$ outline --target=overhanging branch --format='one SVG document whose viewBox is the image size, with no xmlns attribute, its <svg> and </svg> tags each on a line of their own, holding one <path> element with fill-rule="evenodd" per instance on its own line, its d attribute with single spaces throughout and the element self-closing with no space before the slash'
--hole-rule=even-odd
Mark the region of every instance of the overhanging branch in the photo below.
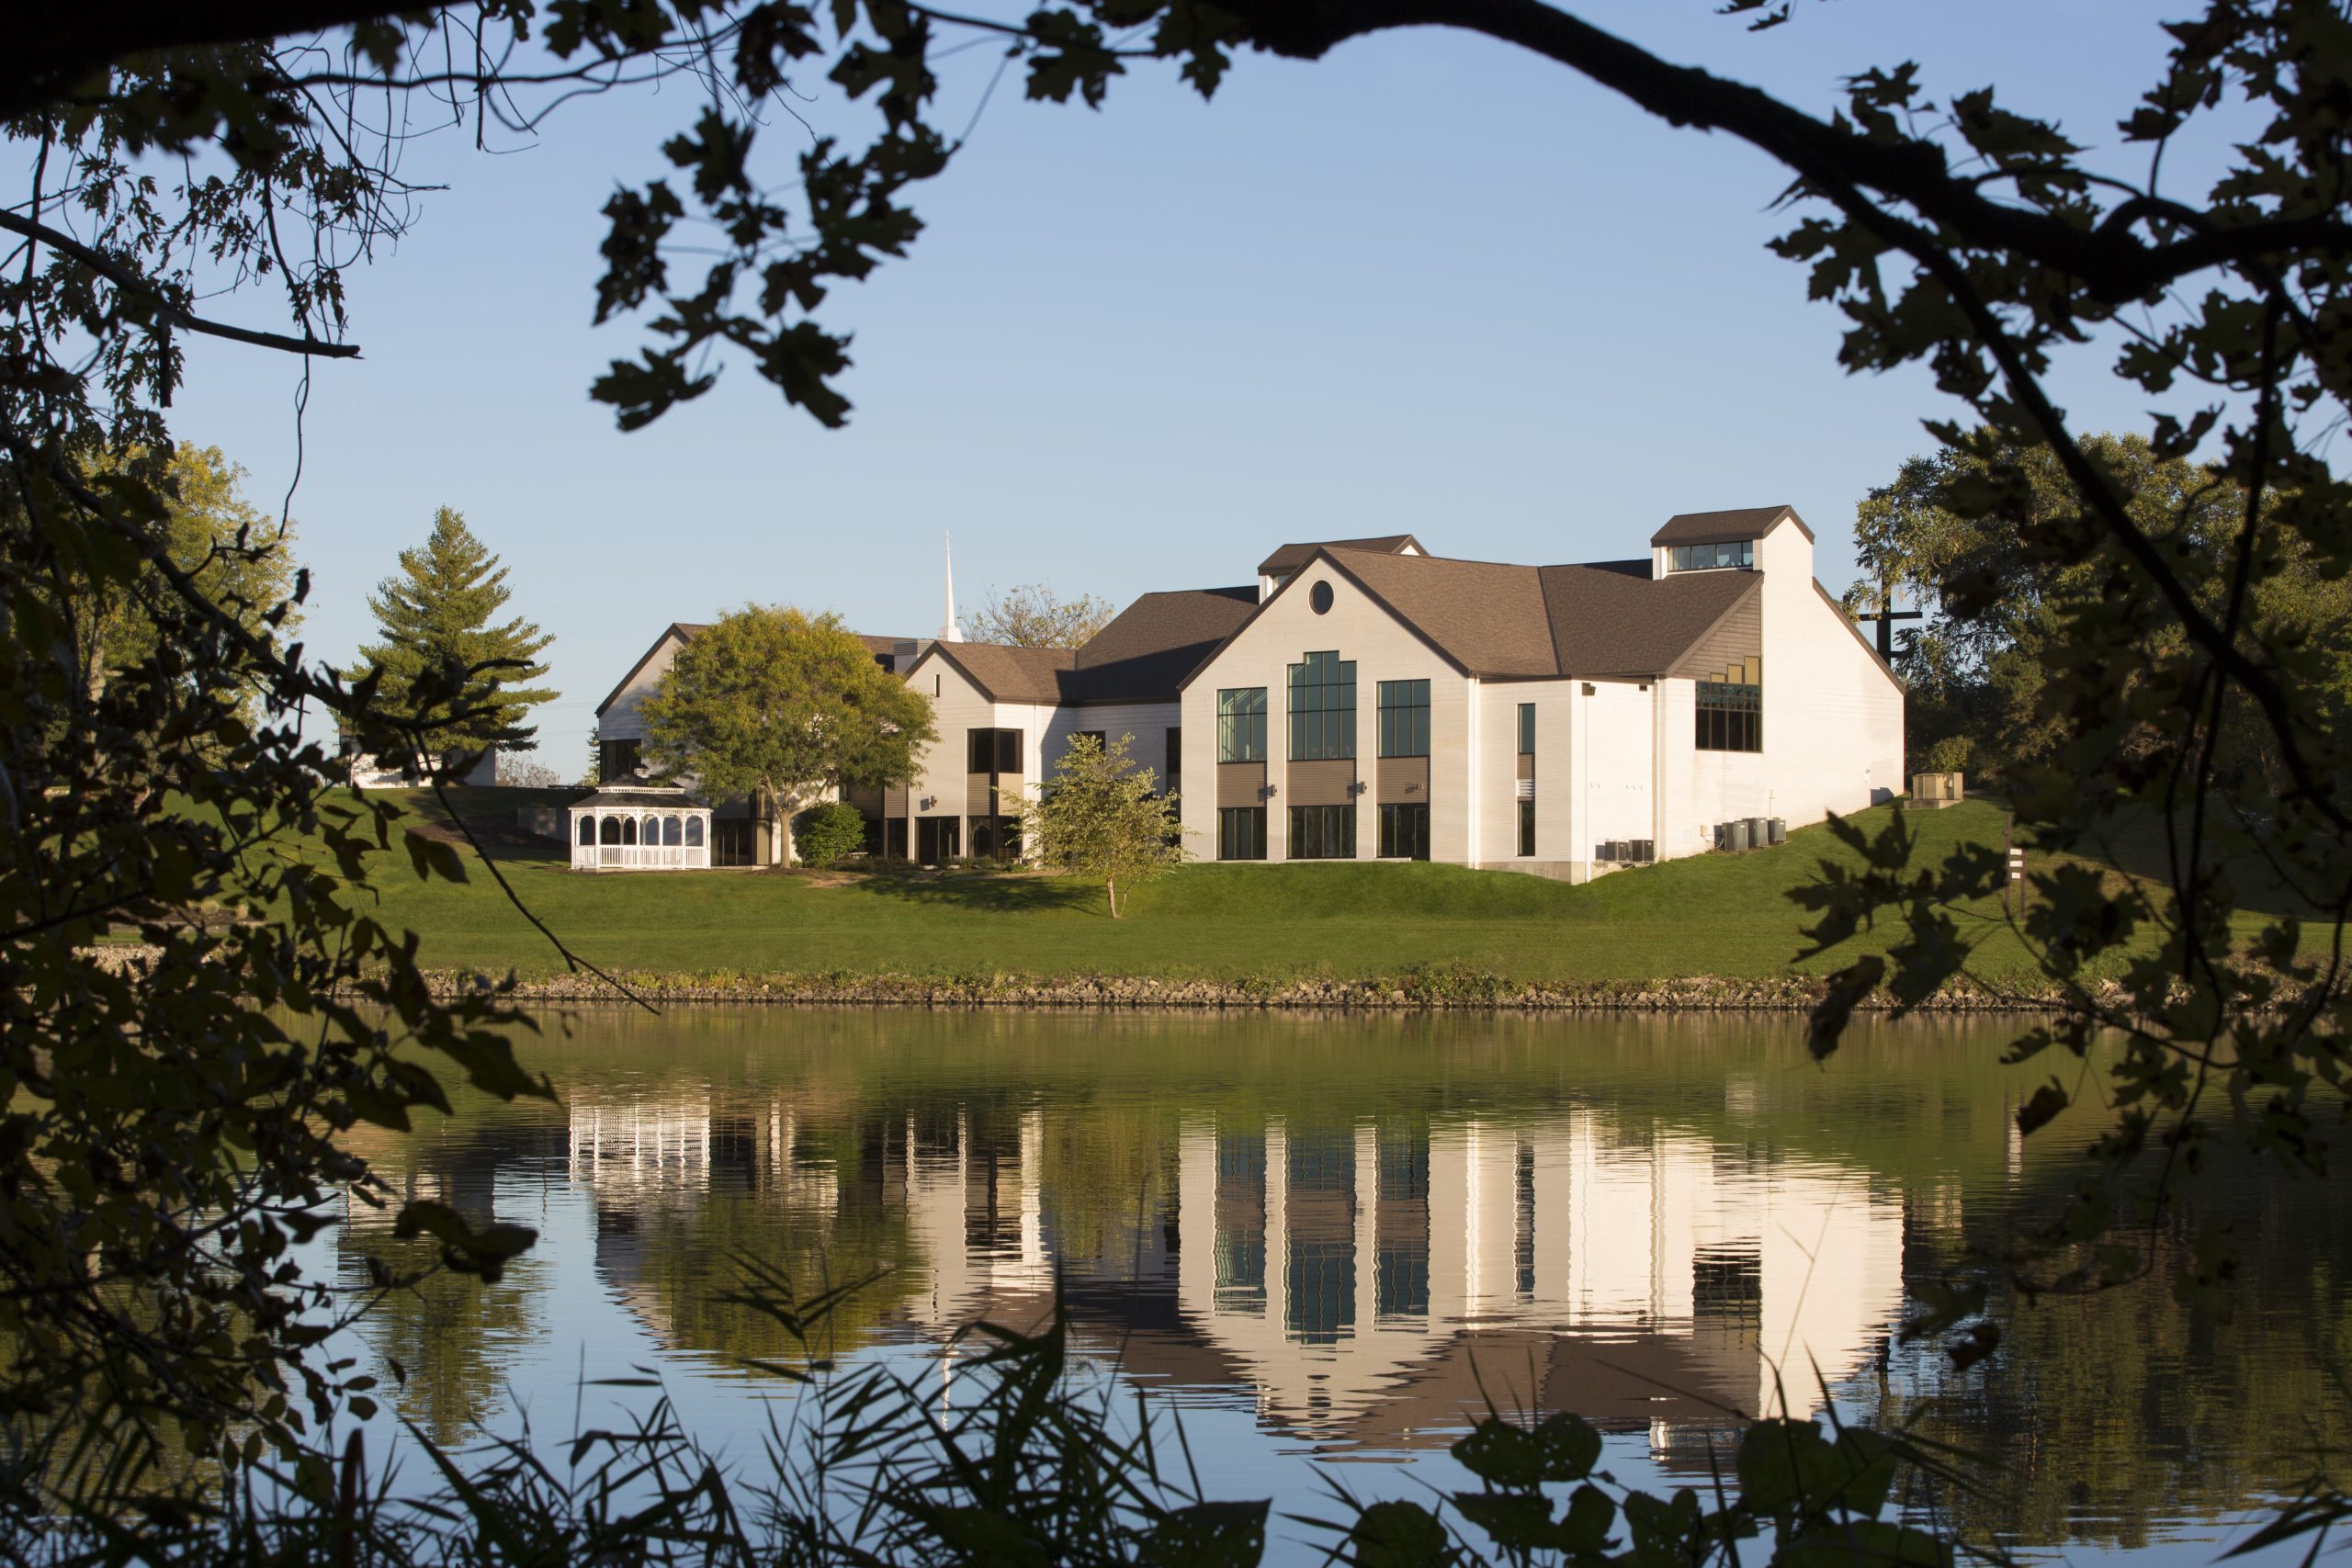
<svg viewBox="0 0 2352 1568">
<path fill-rule="evenodd" d="M 1838 180 L 1907 204 L 1925 219 L 1951 229 L 1973 247 L 2012 252 L 2077 279 L 2102 302 L 2113 305 L 2145 297 L 2177 277 L 2314 245 L 2352 251 L 2352 225 L 2334 219 L 2295 218 L 2212 229 L 2154 246 L 2122 227 L 2086 229 L 2044 213 L 1995 202 L 1951 172 L 1941 149 L 1925 141 L 1882 141 L 1809 116 L 1751 85 L 1668 61 L 1540 0 L 1224 0 L 1259 43 L 1279 53 L 1316 58 L 1346 39 L 1413 26 L 1439 26 L 1482 33 L 1567 66 L 1673 125 L 1725 131 L 1764 151 L 1809 181 Z"/>
<path fill-rule="evenodd" d="M 106 254 L 45 224 L 0 210 L 0 229 L 57 250 L 120 288 L 150 301 L 167 326 L 278 351 L 330 358 L 352 359 L 360 356 L 358 345 L 246 329 L 198 317 L 169 299 L 156 284 Z"/>
</svg>

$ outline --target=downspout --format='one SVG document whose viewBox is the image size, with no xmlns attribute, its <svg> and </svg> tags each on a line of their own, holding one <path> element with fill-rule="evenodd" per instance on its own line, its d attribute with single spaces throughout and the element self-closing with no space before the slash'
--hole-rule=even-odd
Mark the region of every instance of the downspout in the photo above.
<svg viewBox="0 0 2352 1568">
<path fill-rule="evenodd" d="M 1658 858 L 1658 851 L 1666 844 L 1667 796 L 1665 691 L 1664 677 L 1652 680 L 1653 711 L 1653 863 Z"/>
<path fill-rule="evenodd" d="M 1464 757 L 1465 773 L 1467 845 L 1466 863 L 1474 869 L 1482 867 L 1482 792 L 1479 787 L 1482 773 L 1480 690 L 1476 677 L 1465 677 L 1467 731 Z"/>
</svg>

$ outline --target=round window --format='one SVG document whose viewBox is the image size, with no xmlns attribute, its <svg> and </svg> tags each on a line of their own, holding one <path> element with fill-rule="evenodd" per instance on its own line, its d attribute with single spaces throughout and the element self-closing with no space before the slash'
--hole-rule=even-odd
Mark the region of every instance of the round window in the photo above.
<svg viewBox="0 0 2352 1568">
<path fill-rule="evenodd" d="M 1334 599 L 1332 587 L 1328 581 L 1319 581 L 1312 586 L 1309 595 L 1310 607 L 1317 615 L 1325 614 L 1331 608 Z"/>
</svg>

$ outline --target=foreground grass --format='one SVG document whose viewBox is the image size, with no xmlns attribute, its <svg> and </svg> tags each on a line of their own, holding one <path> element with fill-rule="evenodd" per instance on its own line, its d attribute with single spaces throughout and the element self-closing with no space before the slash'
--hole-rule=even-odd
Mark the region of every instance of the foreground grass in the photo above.
<svg viewBox="0 0 2352 1568">
<path fill-rule="evenodd" d="M 1035 874 L 881 875 L 849 879 L 756 872 L 574 874 L 559 845 L 492 847 L 499 867 L 533 910 L 592 962 L 622 972 L 699 976 L 833 973 L 1092 975 L 1211 979 L 1386 976 L 1453 963 L 1526 981 L 1577 982 L 1690 976 L 1756 977 L 1824 972 L 1898 939 L 1898 931 L 1869 932 L 1835 955 L 1795 964 L 1805 918 L 1786 895 L 1848 853 L 1818 827 L 1795 830 L 1784 846 L 1736 855 L 1702 855 L 1571 886 L 1523 874 L 1421 863 L 1193 865 L 1135 892 L 1127 919 L 1107 919 L 1100 887 Z M 504 899 L 469 852 L 469 884 L 418 883 L 398 845 L 374 869 L 372 897 L 392 924 L 417 931 L 433 966 L 544 977 L 562 972 L 560 958 Z M 1974 801 L 1940 812 L 1911 814 L 1925 856 L 1939 861 L 1964 840 L 2001 843 L 2003 814 L 1993 803 Z M 1976 971 L 2000 980 L 2031 976 L 2028 953 L 1991 900 L 1962 914 L 1976 943 Z M 512 823 L 516 791 L 455 794 L 469 821 Z M 447 831 L 440 808 L 424 794 L 401 798 L 413 821 Z M 1860 819 L 1874 830 L 1894 808 L 1879 807 Z"/>
</svg>

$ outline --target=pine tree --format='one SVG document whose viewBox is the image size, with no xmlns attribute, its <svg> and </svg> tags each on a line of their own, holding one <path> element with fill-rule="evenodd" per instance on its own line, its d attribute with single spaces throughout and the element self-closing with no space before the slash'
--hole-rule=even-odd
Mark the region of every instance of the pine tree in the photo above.
<svg viewBox="0 0 2352 1568">
<path fill-rule="evenodd" d="M 390 710 L 417 717 L 459 710 L 459 720 L 426 728 L 423 749 L 435 756 L 479 752 L 493 746 L 520 750 L 535 746 L 536 728 L 520 722 L 532 706 L 557 699 L 558 692 L 526 684 L 546 676 L 549 669 L 537 659 L 554 639 L 520 616 L 493 625 L 492 618 L 509 601 L 508 572 L 469 529 L 461 513 L 442 506 L 424 546 L 400 552 L 400 572 L 384 580 L 368 602 L 382 640 L 361 649 L 361 670 L 382 670 L 381 692 Z M 448 700 L 458 671 L 473 671 L 460 703 Z M 483 669 L 495 661 L 512 661 L 503 668 Z"/>
</svg>

